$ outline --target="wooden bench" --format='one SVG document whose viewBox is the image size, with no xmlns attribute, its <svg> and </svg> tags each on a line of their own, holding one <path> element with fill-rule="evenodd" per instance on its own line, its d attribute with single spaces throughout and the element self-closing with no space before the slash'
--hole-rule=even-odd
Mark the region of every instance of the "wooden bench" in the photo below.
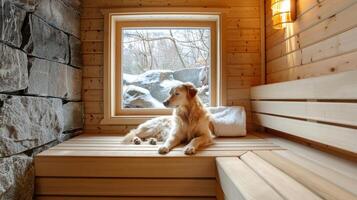
<svg viewBox="0 0 357 200">
<path fill-rule="evenodd" d="M 192 156 L 186 156 L 183 152 L 183 147 L 176 148 L 167 155 L 158 155 L 157 146 L 147 145 L 133 145 L 121 144 L 122 137 L 117 135 L 99 135 L 89 134 L 78 136 L 45 151 L 36 156 L 35 161 L 36 183 L 36 199 L 44 200 L 63 199 L 79 200 L 84 199 L 142 199 L 216 199 L 219 189 L 217 182 L 215 157 L 237 157 L 251 150 L 278 150 L 282 148 L 266 140 L 250 134 L 246 137 L 240 138 L 220 138 L 215 140 L 215 144 L 203 150 Z"/>
<path fill-rule="evenodd" d="M 252 109 L 254 121 L 259 125 L 279 131 L 329 147 L 334 150 L 351 155 L 355 160 L 357 157 L 357 70 L 333 75 L 281 83 L 260 86 L 251 88 Z"/>
<path fill-rule="evenodd" d="M 240 199 L 357 199 L 357 166 L 356 162 L 344 160 L 329 154 L 283 139 L 264 134 L 257 135 L 279 145 L 288 150 L 256 151 L 250 151 L 238 157 L 221 157 L 216 159 L 221 185 L 227 200 Z M 299 138 L 310 144 L 317 145 L 342 154 L 356 161 L 357 142 L 357 71 L 353 71 L 334 75 L 253 87 L 251 92 L 253 116 L 255 124 Z"/>
</svg>

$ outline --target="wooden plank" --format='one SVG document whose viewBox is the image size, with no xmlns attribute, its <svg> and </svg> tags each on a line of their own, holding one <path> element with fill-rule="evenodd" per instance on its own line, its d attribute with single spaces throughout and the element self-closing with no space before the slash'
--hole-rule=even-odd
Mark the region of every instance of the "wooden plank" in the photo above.
<svg viewBox="0 0 357 200">
<path fill-rule="evenodd" d="M 103 19 L 103 15 L 100 10 L 100 8 L 92 7 L 94 8 L 83 7 L 82 5 L 81 14 L 81 19 Z"/>
<path fill-rule="evenodd" d="M 303 65 L 296 66 L 282 71 L 267 74 L 267 79 L 268 83 L 272 83 L 288 81 L 308 78 L 326 75 L 334 74 L 347 71 L 357 70 L 356 62 L 357 64 L 357 51 L 354 52 L 341 55 L 342 56 L 333 57 L 319 61 Z"/>
<path fill-rule="evenodd" d="M 250 64 L 259 64 L 260 62 L 260 53 L 228 53 L 227 58 L 227 63 L 230 65 Z"/>
<path fill-rule="evenodd" d="M 303 47 L 313 43 L 329 37 L 352 28 L 356 26 L 356 24 L 357 24 L 355 20 L 349 20 L 357 17 L 357 15 L 355 11 L 357 7 L 357 3 L 353 4 L 355 5 L 350 6 L 345 10 L 344 11 L 330 17 L 328 19 L 309 29 L 300 33 L 300 43 L 301 47 Z"/>
<path fill-rule="evenodd" d="M 328 181 L 322 177 L 288 160 L 283 158 L 275 153 L 266 151 L 258 151 L 260 152 L 255 152 L 257 155 L 274 166 L 290 176 L 320 196 L 325 199 L 348 199 L 350 200 L 357 199 L 353 194 L 343 189 Z"/>
<path fill-rule="evenodd" d="M 263 134 L 259 133 L 259 136 L 261 136 L 265 139 L 274 143 L 306 159 L 317 163 L 322 166 L 324 166 L 339 173 L 357 180 L 357 168 L 356 163 L 331 154 L 320 151 L 302 144 L 297 143 L 280 137 L 276 137 L 270 134 Z M 253 133 L 256 134 L 258 133 Z"/>
<path fill-rule="evenodd" d="M 336 99 L 340 100 L 345 99 L 357 99 L 357 79 L 354 77 L 357 77 L 357 71 L 350 71 L 342 73 L 326 76 L 307 79 L 266 85 L 253 87 L 251 90 L 251 99 L 329 99 L 331 100 Z"/>
<path fill-rule="evenodd" d="M 93 90 L 83 89 L 82 91 L 82 95 L 83 101 L 88 102 L 103 102 L 103 90 Z"/>
<path fill-rule="evenodd" d="M 267 63 L 268 69 L 268 73 L 272 73 L 296 66 L 317 62 L 317 61 L 355 51 L 357 50 L 357 41 L 355 36 L 357 35 L 357 27 L 352 29 L 351 29 L 342 33 L 309 46 L 305 48 L 301 48 L 301 50 L 295 51 L 291 53 L 279 58 Z"/>
<path fill-rule="evenodd" d="M 37 178 L 35 182 L 36 183 L 36 187 L 35 195 L 64 195 L 107 196 L 215 196 L 215 189 L 216 183 L 215 179 L 124 179 L 96 178 L 94 179 L 90 178 Z"/>
<path fill-rule="evenodd" d="M 85 31 L 102 30 L 104 29 L 104 21 L 101 17 L 101 19 L 82 19 L 81 22 L 81 30 Z"/>
<path fill-rule="evenodd" d="M 102 114 L 104 113 L 103 108 L 103 102 L 84 102 L 84 107 L 85 113 L 94 114 Z"/>
<path fill-rule="evenodd" d="M 99 66 L 97 65 L 103 66 L 104 61 L 103 58 L 103 54 L 99 53 L 97 54 L 84 54 L 82 55 L 83 61 L 83 65 L 88 66 Z"/>
<path fill-rule="evenodd" d="M 252 101 L 252 110 L 256 112 L 270 114 L 286 116 L 298 118 L 309 119 L 326 122 L 342 124 L 346 125 L 357 126 L 357 122 L 354 117 L 357 116 L 357 103 L 346 103 L 324 102 L 297 102 L 275 101 Z"/>
<path fill-rule="evenodd" d="M 230 7 L 232 8 L 227 11 L 227 16 L 231 17 L 240 18 L 259 18 L 259 6 L 254 6 L 256 7 L 250 6 L 248 7 Z"/>
<path fill-rule="evenodd" d="M 180 6 L 203 7 L 223 7 L 227 6 L 236 7 L 254 7 L 259 6 L 259 4 L 258 0 L 246 0 L 234 1 L 228 0 L 230 1 L 212 0 L 192 0 L 188 2 L 186 1 L 177 0 L 157 1 L 143 1 L 127 0 L 116 2 L 118 1 L 112 1 L 104 2 L 100 0 L 87 0 L 83 3 L 82 7 L 154 7 L 159 7 L 172 6 L 176 7 Z"/>
<path fill-rule="evenodd" d="M 239 100 L 250 99 L 250 90 L 247 86 L 247 88 L 239 89 L 227 89 L 227 100 Z"/>
<path fill-rule="evenodd" d="M 318 123 L 292 119 L 262 114 L 254 114 L 254 118 L 256 123 L 263 126 L 299 137 L 303 138 L 320 143 L 331 146 L 344 151 L 350 152 L 352 156 L 357 156 L 357 130 L 355 129 L 345 128 L 331 125 L 321 124 Z"/>
<path fill-rule="evenodd" d="M 296 164 L 301 166 L 307 169 L 333 183 L 348 191 L 357 195 L 357 180 L 339 173 L 335 171 L 328 168 L 328 166 L 323 166 L 313 161 L 304 158 L 296 154 L 289 151 L 275 151 L 275 153 L 295 163 Z"/>
<path fill-rule="evenodd" d="M 82 77 L 85 78 L 99 78 L 103 77 L 103 67 L 101 66 L 83 66 L 82 69 Z"/>
<path fill-rule="evenodd" d="M 230 89 L 236 89 L 249 88 L 247 87 L 259 85 L 260 81 L 260 77 L 249 77 L 233 76 L 229 75 L 227 79 L 227 88 Z"/>
<path fill-rule="evenodd" d="M 231 18 L 229 17 L 225 20 L 227 20 L 227 24 L 226 28 L 231 29 L 243 28 L 254 29 L 259 29 L 260 27 L 260 19 L 258 18 L 241 18 L 237 17 Z"/>
<path fill-rule="evenodd" d="M 103 89 L 103 78 L 83 78 L 82 81 L 82 88 L 85 89 Z"/>
<path fill-rule="evenodd" d="M 297 66 L 301 65 L 302 63 L 302 50 L 300 49 L 284 56 L 280 57 L 269 62 L 267 62 L 267 74 L 268 74 L 284 70 Z"/>
<path fill-rule="evenodd" d="M 303 199 L 308 200 L 306 199 L 313 200 L 311 199 L 317 200 L 321 200 L 321 198 L 287 175 L 278 169 L 274 167 L 259 157 L 255 154 L 251 152 L 246 153 L 239 158 L 246 164 L 250 167 L 272 187 L 285 199 L 293 200 L 294 199 L 299 200 Z M 281 151 L 284 152 L 286 151 Z"/>
<path fill-rule="evenodd" d="M 34 199 L 39 200 L 216 200 L 216 198 L 212 197 L 102 197 L 96 196 L 98 197 L 80 196 L 38 196 Z"/>
<path fill-rule="evenodd" d="M 275 191 L 262 179 L 251 169 L 243 162 L 236 157 L 231 158 L 222 157 L 216 158 L 219 177 L 224 193 L 229 200 L 240 199 L 273 199 L 277 200 L 279 199 L 284 199 Z"/>
<path fill-rule="evenodd" d="M 248 40 L 260 40 L 260 29 L 228 29 L 226 30 L 227 32 L 226 39 L 230 41 Z"/>
<path fill-rule="evenodd" d="M 139 145 L 129 144 L 125 144 L 118 140 L 119 141 L 99 140 L 78 140 L 72 141 L 74 140 L 69 140 L 64 142 L 57 145 L 56 147 L 65 146 L 112 146 L 129 147 L 127 148 L 134 147 L 138 148 L 143 147 L 155 147 L 155 145 L 143 144 Z M 229 147 L 235 146 L 256 145 L 263 145 L 261 146 L 268 145 L 273 145 L 273 143 L 265 140 L 251 139 L 253 140 L 232 140 L 232 142 L 218 142 L 220 141 L 214 142 L 214 144 L 210 146 L 213 147 Z M 161 144 L 164 142 L 157 142 L 157 144 Z"/>
<path fill-rule="evenodd" d="M 132 126 L 126 125 L 86 125 L 85 128 L 85 133 L 90 134 L 108 134 L 108 133 L 112 134 L 123 135 L 129 132 L 129 130 L 130 130 L 137 127 L 136 125 L 130 125 Z"/>
<path fill-rule="evenodd" d="M 91 151 L 157 151 L 158 145 L 163 144 L 159 141 L 157 145 L 151 145 L 146 142 L 140 145 L 131 144 L 127 144 L 121 143 L 122 137 L 110 137 L 114 139 L 107 139 L 85 140 L 81 139 L 77 140 L 73 139 L 57 145 L 57 146 L 51 148 L 51 150 L 68 150 Z M 200 150 L 207 151 L 226 151 L 247 150 L 268 149 L 266 150 L 275 149 L 281 149 L 280 147 L 272 143 L 268 142 L 264 140 L 250 139 L 232 140 L 228 139 L 226 140 L 222 140 L 216 139 L 212 145 L 205 147 Z M 183 151 L 185 145 L 183 144 L 176 147 L 171 151 Z"/>
<path fill-rule="evenodd" d="M 82 54 L 95 53 L 102 53 L 104 52 L 103 48 L 104 48 L 103 42 L 82 42 L 81 46 L 81 50 Z"/>
<path fill-rule="evenodd" d="M 81 31 L 81 41 L 90 42 L 103 42 L 104 38 L 104 32 L 102 31 L 97 30 L 95 31 Z"/>
<path fill-rule="evenodd" d="M 103 114 L 85 114 L 84 116 L 84 120 L 85 124 L 93 125 L 94 124 L 100 124 L 100 122 L 101 122 L 103 118 Z"/>
<path fill-rule="evenodd" d="M 156 151 L 137 151 L 139 152 L 131 151 L 90 151 L 68 150 L 52 150 L 50 149 L 48 150 L 40 153 L 39 156 L 72 156 L 79 157 L 77 156 L 84 157 L 188 157 L 181 151 L 170 151 L 168 154 L 164 155 L 158 154 L 158 152 Z M 194 157 L 201 157 L 199 156 L 207 157 L 230 156 L 238 156 L 246 152 L 247 151 L 242 151 L 236 150 L 238 151 L 199 151 L 194 155 L 191 156 Z"/>
<path fill-rule="evenodd" d="M 251 53 L 256 53 L 260 52 L 260 42 L 257 40 L 235 40 L 228 40 L 227 47 L 227 52 L 232 53 L 242 53 L 246 52 Z"/>
<path fill-rule="evenodd" d="M 185 1 L 170 0 L 168 1 L 145 1 L 131 0 L 113 1 L 91 0 L 88 0 L 84 1 L 82 6 L 85 7 L 97 7 L 101 8 L 108 7 L 159 7 L 171 5 L 169 6 L 188 6 L 186 5 L 195 6 L 201 6 L 203 7 L 208 6 L 212 7 L 217 6 L 227 6 L 226 2 L 219 0 L 201 1 L 203 0 L 192 0 L 188 3 Z M 249 3 L 249 0 L 245 0 L 241 2 L 244 3 Z M 252 4 L 247 4 L 250 5 Z"/>
<path fill-rule="evenodd" d="M 123 146 L 121 147 L 98 147 L 100 146 L 92 147 L 82 147 L 84 146 L 76 147 L 61 146 L 59 147 L 54 147 L 50 149 L 52 150 L 56 150 L 60 151 L 64 150 L 79 151 L 120 151 L 127 152 L 134 151 L 138 152 L 149 151 L 155 152 L 157 153 L 158 146 L 149 147 L 142 147 L 138 148 L 138 147 L 127 148 Z M 282 148 L 276 146 L 276 145 L 248 145 L 244 146 L 224 147 L 214 147 L 202 148 L 196 151 L 207 151 L 212 153 L 213 155 L 215 152 L 228 151 L 240 151 L 261 150 L 278 150 Z M 177 147 L 172 150 L 172 151 L 177 152 L 182 152 L 184 151 L 184 147 Z"/>
<path fill-rule="evenodd" d="M 71 141 L 80 140 L 92 140 L 96 142 L 99 140 L 101 140 L 114 141 L 112 140 L 122 141 L 123 137 L 123 135 L 117 134 L 82 134 L 71 139 Z M 242 137 L 220 137 L 214 138 L 214 140 L 216 143 L 223 142 L 231 142 L 250 141 L 255 141 L 253 142 L 260 141 L 264 141 L 266 140 L 262 139 L 251 133 L 255 133 L 253 132 L 249 132 L 246 136 Z"/>
<path fill-rule="evenodd" d="M 216 172 L 215 161 L 214 157 L 156 157 L 152 158 L 144 157 L 135 157 L 131 158 L 127 157 L 72 157 L 40 156 L 35 158 L 35 171 L 36 177 L 89 177 L 136 178 L 214 178 Z"/>
<path fill-rule="evenodd" d="M 334 56 L 339 55 L 357 50 L 357 27 L 354 28 L 349 30 L 328 39 L 324 40 L 323 41 L 307 47 L 302 50 L 302 64 L 305 64 L 318 61 L 319 60 Z M 356 8 L 357 10 L 357 5 Z"/>
<path fill-rule="evenodd" d="M 60 145 L 69 144 L 75 144 L 73 145 L 79 144 L 77 145 L 84 144 L 91 144 L 95 145 L 106 144 L 117 145 L 119 144 L 129 146 L 139 146 L 137 145 L 127 144 L 123 144 L 122 141 L 122 136 L 120 137 L 110 137 L 113 139 L 107 138 L 100 138 L 94 139 L 84 138 L 72 139 L 60 144 Z M 228 138 L 225 140 L 218 140 L 217 137 L 214 141 L 214 144 L 218 146 L 228 145 L 237 144 L 235 145 L 246 144 L 273 144 L 263 139 L 248 139 L 244 138 L 250 136 L 245 136 L 240 139 L 238 138 Z M 159 145 L 162 142 L 158 142 Z M 126 131 L 130 130 L 128 128 Z"/>
</svg>

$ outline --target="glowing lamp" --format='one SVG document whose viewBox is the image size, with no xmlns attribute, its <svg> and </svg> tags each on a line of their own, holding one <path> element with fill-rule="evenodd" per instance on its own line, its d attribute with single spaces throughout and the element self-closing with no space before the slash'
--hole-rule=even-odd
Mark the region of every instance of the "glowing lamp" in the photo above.
<svg viewBox="0 0 357 200">
<path fill-rule="evenodd" d="M 281 29 L 285 28 L 287 23 L 292 23 L 296 18 L 296 7 L 295 0 L 271 0 L 272 17 L 273 27 L 275 29 Z"/>
</svg>

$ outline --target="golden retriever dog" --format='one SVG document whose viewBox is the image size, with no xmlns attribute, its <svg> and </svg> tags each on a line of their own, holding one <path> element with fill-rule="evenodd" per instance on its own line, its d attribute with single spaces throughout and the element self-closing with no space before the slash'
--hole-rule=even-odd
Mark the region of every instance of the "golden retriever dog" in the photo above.
<svg viewBox="0 0 357 200">
<path fill-rule="evenodd" d="M 171 89 L 169 97 L 164 102 L 165 107 L 174 108 L 172 116 L 167 116 L 159 117 L 149 120 L 138 126 L 138 128 L 132 130 L 124 137 L 124 142 L 134 142 L 135 144 L 139 144 L 144 140 L 148 139 L 150 144 L 156 144 L 156 140 L 165 142 L 159 147 L 158 151 L 161 155 L 167 153 L 176 146 L 182 143 L 188 144 L 184 148 L 184 153 L 188 155 L 195 154 L 196 150 L 202 146 L 206 146 L 213 143 L 213 127 L 211 121 L 211 115 L 205 108 L 197 94 L 198 91 L 192 83 L 184 83 Z"/>
</svg>

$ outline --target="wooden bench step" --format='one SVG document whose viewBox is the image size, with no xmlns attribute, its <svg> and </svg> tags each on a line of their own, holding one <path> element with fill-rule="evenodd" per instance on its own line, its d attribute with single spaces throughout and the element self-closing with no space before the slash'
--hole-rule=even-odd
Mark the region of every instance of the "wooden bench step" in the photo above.
<svg viewBox="0 0 357 200">
<path fill-rule="evenodd" d="M 236 157 L 221 157 L 216 159 L 217 163 L 217 167 L 220 181 L 223 191 L 227 200 L 248 199 L 273 199 L 275 200 L 284 199 L 272 188 L 260 177 L 247 165 L 243 161 Z"/>
<path fill-rule="evenodd" d="M 288 151 L 276 151 L 275 153 L 284 158 L 287 160 L 291 161 L 296 164 L 294 165 L 299 165 L 304 168 L 314 173 L 335 184 L 347 190 L 355 195 L 357 195 L 357 180 L 330 169 L 315 162 L 304 158 L 292 152 Z"/>
<path fill-rule="evenodd" d="M 281 150 L 282 148 L 273 143 L 250 134 L 246 137 L 236 138 L 218 138 L 213 145 L 198 151 L 195 155 L 190 156 L 184 155 L 183 146 L 176 147 L 166 155 L 160 155 L 157 151 L 158 145 L 152 145 L 144 144 L 140 145 L 126 144 L 121 143 L 123 137 L 118 135 L 92 135 L 86 134 L 74 138 L 38 154 L 35 158 L 36 194 L 37 198 L 48 199 L 58 197 L 62 199 L 81 199 L 92 196 L 101 199 L 108 199 L 116 197 L 124 197 L 130 199 L 136 199 L 136 197 L 154 197 L 160 200 L 162 196 L 168 199 L 181 199 L 175 197 L 187 197 L 181 200 L 190 199 L 211 199 L 216 197 L 217 184 L 216 177 L 216 163 L 215 158 L 220 156 L 231 157 L 237 157 L 251 150 Z"/>
<path fill-rule="evenodd" d="M 234 157 L 226 157 L 216 158 L 219 177 L 224 194 L 227 199 L 281 199 L 298 200 L 303 199 L 307 200 L 332 199 L 344 199 L 353 200 L 357 199 L 356 193 L 357 189 L 357 185 L 354 179 L 341 174 L 300 157 L 291 152 L 284 150 L 278 151 L 250 151 L 240 156 L 240 158 Z"/>
<path fill-rule="evenodd" d="M 357 199 L 357 197 L 350 192 L 329 181 L 315 173 L 301 166 L 300 163 L 295 163 L 290 160 L 286 159 L 275 152 L 267 151 L 256 151 L 255 153 L 264 160 L 302 184 L 307 188 L 314 192 L 318 195 L 324 199 L 344 199 L 353 200 Z"/>
<path fill-rule="evenodd" d="M 295 154 L 305 159 L 306 160 L 311 161 L 319 165 L 339 173 L 345 176 L 353 179 L 357 181 L 357 163 L 355 162 L 344 159 L 335 155 L 324 152 L 318 150 L 302 144 L 285 139 L 271 134 L 263 133 L 253 133 L 256 135 L 282 147 L 290 152 Z"/>
<path fill-rule="evenodd" d="M 319 196 L 312 192 L 304 186 L 290 177 L 286 174 L 265 161 L 254 153 L 253 152 L 249 152 L 245 154 L 239 158 L 252 169 L 261 177 L 272 187 L 285 199 L 294 200 L 302 200 L 300 199 L 309 200 L 322 200 Z"/>
</svg>

